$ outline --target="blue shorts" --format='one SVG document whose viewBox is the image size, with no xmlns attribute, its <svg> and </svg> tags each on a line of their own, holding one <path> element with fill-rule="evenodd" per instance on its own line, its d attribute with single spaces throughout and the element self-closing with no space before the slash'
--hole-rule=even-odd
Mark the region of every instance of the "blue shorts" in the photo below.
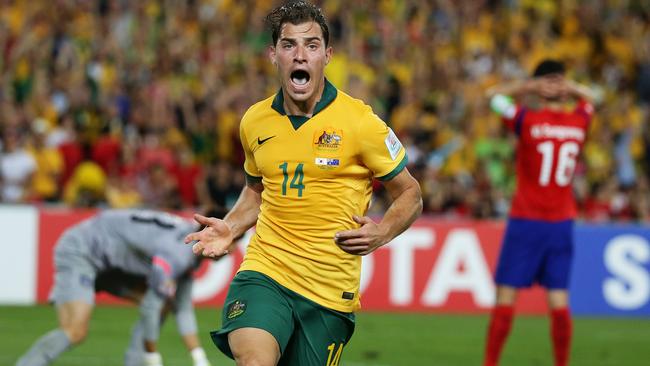
<svg viewBox="0 0 650 366">
<path fill-rule="evenodd" d="M 531 287 L 535 282 L 549 289 L 567 289 L 569 281 L 570 271 L 573 253 L 573 220 L 554 222 L 524 219 L 509 218 L 496 271 L 496 284 L 518 288 Z"/>
</svg>

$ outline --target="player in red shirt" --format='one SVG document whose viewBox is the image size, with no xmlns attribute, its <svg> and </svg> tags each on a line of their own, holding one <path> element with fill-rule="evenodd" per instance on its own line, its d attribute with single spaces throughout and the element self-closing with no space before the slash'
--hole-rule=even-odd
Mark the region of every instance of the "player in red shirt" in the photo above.
<svg viewBox="0 0 650 366">
<path fill-rule="evenodd" d="M 583 146 L 593 111 L 591 90 L 565 78 L 565 65 L 555 60 L 545 60 L 537 66 L 531 79 L 493 88 L 489 91 L 492 109 L 501 116 L 506 126 L 517 135 L 516 160 L 517 184 L 496 271 L 496 305 L 493 310 L 488 330 L 484 366 L 493 366 L 498 364 L 500 354 L 511 327 L 517 290 L 538 283 L 546 289 L 551 320 L 551 334 L 556 366 L 564 366 L 568 364 L 572 326 L 568 303 L 568 284 L 573 251 L 573 220 L 576 214 L 575 201 L 573 197 L 572 182 L 577 160 Z M 536 95 L 540 102 L 537 109 L 520 103 L 520 98 L 529 95 Z M 577 101 L 575 105 L 568 106 L 568 101 Z"/>
</svg>

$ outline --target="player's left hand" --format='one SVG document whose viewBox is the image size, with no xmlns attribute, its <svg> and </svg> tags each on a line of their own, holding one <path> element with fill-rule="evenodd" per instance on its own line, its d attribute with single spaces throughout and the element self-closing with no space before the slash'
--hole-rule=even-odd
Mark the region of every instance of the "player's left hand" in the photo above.
<svg viewBox="0 0 650 366">
<path fill-rule="evenodd" d="M 354 215 L 353 220 L 362 226 L 357 229 L 348 230 L 337 232 L 334 237 L 335 243 L 345 252 L 356 255 L 366 255 L 372 252 L 381 246 L 387 243 L 386 236 L 381 227 L 370 218 L 366 216 L 363 217 Z"/>
</svg>

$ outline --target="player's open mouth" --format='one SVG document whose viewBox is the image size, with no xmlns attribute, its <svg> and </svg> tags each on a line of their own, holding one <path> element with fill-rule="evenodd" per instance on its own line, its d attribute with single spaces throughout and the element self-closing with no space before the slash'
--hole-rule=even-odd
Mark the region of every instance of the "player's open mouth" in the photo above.
<svg viewBox="0 0 650 366">
<path fill-rule="evenodd" d="M 304 70 L 296 70 L 291 73 L 290 78 L 290 79 L 292 83 L 296 88 L 301 89 L 306 86 L 309 82 L 310 80 L 310 76 L 308 72 Z"/>
</svg>

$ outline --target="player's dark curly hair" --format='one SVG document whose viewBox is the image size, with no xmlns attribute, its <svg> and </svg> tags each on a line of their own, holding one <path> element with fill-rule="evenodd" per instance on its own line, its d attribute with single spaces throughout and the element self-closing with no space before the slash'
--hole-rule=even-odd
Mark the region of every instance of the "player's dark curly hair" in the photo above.
<svg viewBox="0 0 650 366">
<path fill-rule="evenodd" d="M 540 77 L 548 75 L 557 74 L 564 75 L 565 71 L 565 66 L 561 61 L 553 59 L 545 59 L 538 64 L 535 69 L 533 73 L 533 77 Z"/>
<path fill-rule="evenodd" d="M 329 29 L 325 18 L 320 8 L 305 1 L 292 1 L 287 3 L 272 10 L 266 17 L 266 24 L 272 34 L 273 45 L 277 44 L 278 39 L 282 25 L 288 22 L 292 24 L 297 25 L 305 22 L 314 21 L 321 27 L 325 46 L 329 45 Z"/>
</svg>

